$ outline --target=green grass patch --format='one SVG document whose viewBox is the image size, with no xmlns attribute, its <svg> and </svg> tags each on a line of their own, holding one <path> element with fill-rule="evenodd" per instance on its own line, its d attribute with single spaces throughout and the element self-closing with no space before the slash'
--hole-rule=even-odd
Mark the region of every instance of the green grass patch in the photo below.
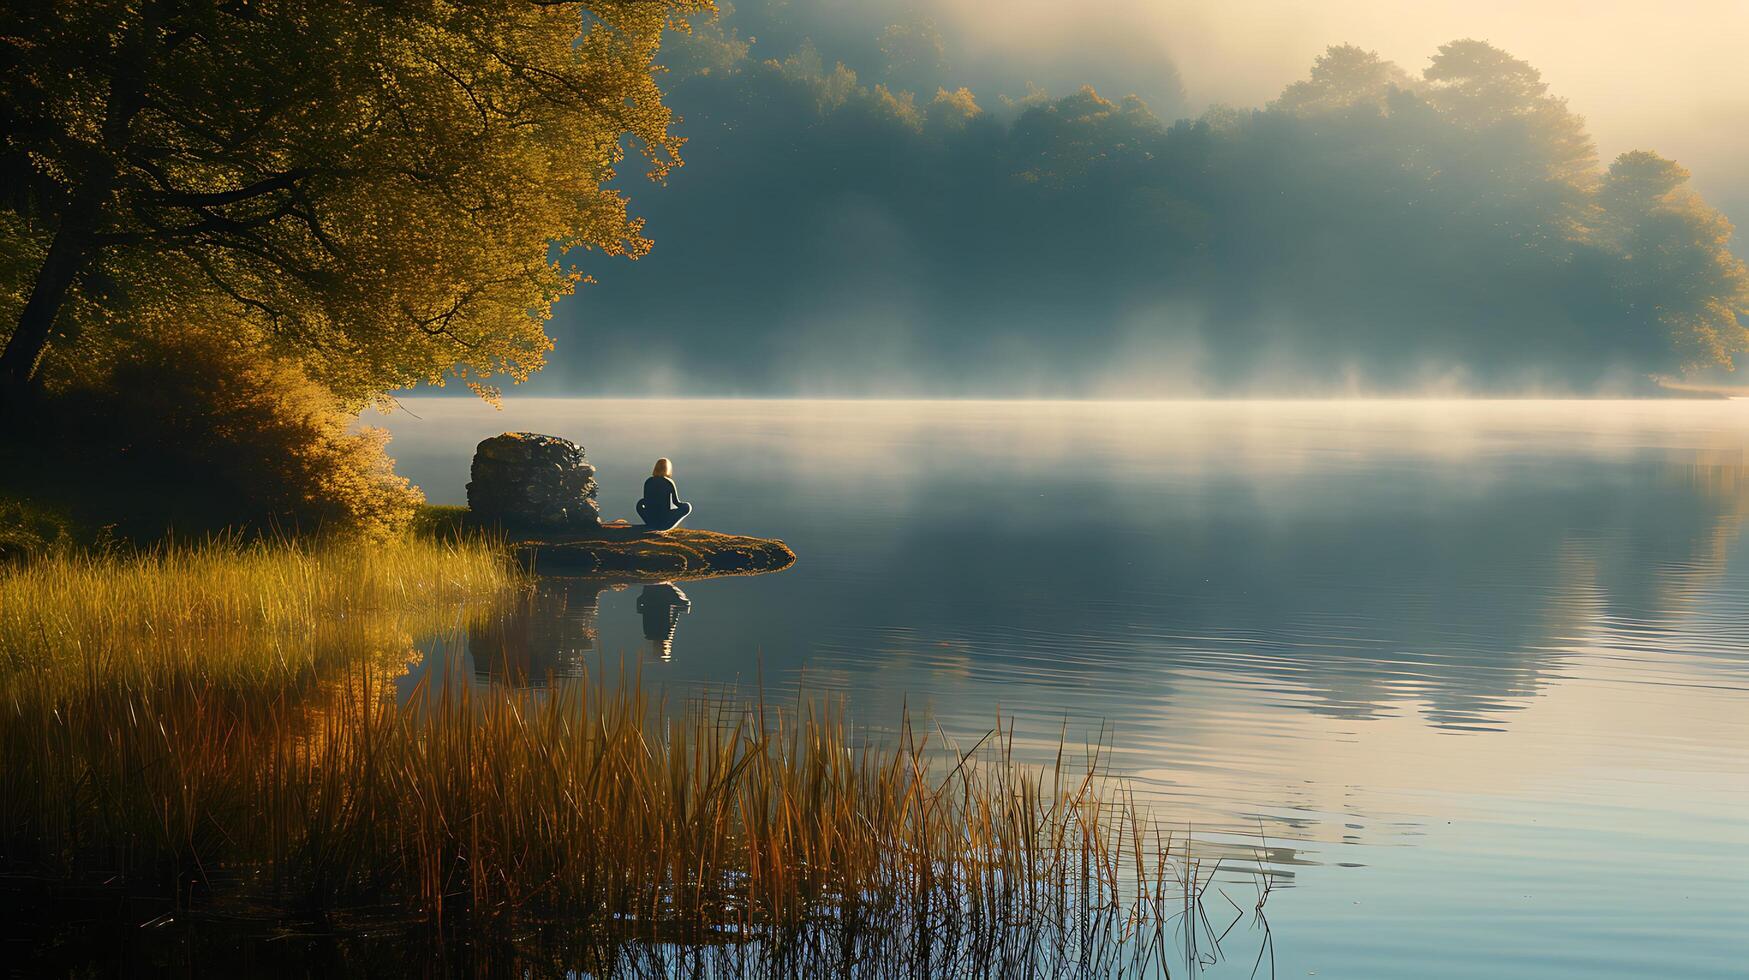
<svg viewBox="0 0 1749 980">
<path fill-rule="evenodd" d="M 422 504 L 414 514 L 410 528 L 414 533 L 429 536 L 455 538 L 467 533 L 478 533 L 478 528 L 469 522 L 469 508 L 464 505 L 442 505 Z"/>
</svg>

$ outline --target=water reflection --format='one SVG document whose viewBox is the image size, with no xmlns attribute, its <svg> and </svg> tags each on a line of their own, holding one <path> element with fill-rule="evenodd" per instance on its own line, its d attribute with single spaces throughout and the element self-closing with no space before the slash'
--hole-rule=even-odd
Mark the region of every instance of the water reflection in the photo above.
<svg viewBox="0 0 1749 980">
<path fill-rule="evenodd" d="M 1274 706 L 1354 722 L 1390 718 L 1410 706 L 1428 726 L 1451 732 L 1499 730 L 1561 673 L 1574 645 L 1595 639 L 1599 630 L 1634 630 L 1642 647 L 1664 643 L 1740 663 L 1743 634 L 1696 632 L 1682 617 L 1716 588 L 1749 506 L 1738 462 L 1554 460 L 1478 487 L 1447 468 L 1378 474 L 1302 475 L 1297 499 L 1267 503 L 1263 489 L 1234 479 L 1164 489 L 1135 487 L 1122 533 L 1053 518 L 1017 493 L 1002 521 L 959 525 L 919 512 L 893 524 L 896 541 L 872 552 L 853 589 L 821 590 L 819 605 L 792 604 L 785 619 L 799 630 L 816 623 L 825 635 L 806 662 L 810 676 L 851 690 L 880 674 L 888 690 L 905 674 L 913 693 L 963 681 L 1007 703 L 1079 704 L 1113 721 L 1146 720 L 1188 696 L 1185 684 L 1219 677 Z M 1057 482 L 1036 496 L 1065 513 L 1089 512 L 1099 495 L 1125 492 L 1104 479 L 1090 487 Z"/>
<path fill-rule="evenodd" d="M 674 444 L 696 462 L 694 479 L 728 527 L 783 536 L 803 555 L 802 567 L 778 578 L 700 587 L 732 594 L 706 615 L 712 657 L 694 659 L 677 678 L 717 684 L 745 679 L 758 656 L 769 678 L 794 677 L 885 697 L 874 713 L 949 682 L 961 689 L 948 701 L 984 712 L 995 702 L 1088 710 L 1111 721 L 1147 719 L 1184 696 L 1186 682 L 1214 676 L 1251 684 L 1274 707 L 1356 722 L 1393 717 L 1408 706 L 1442 732 L 1500 730 L 1560 673 L 1571 646 L 1606 628 L 1632 630 L 1645 645 L 1677 640 L 1672 622 L 1721 578 L 1749 505 L 1742 472 L 1749 405 L 1496 403 L 1087 405 L 816 403 L 711 405 L 708 438 L 696 431 L 697 404 L 529 400 L 518 423 L 588 437 L 607 499 L 632 499 L 645 443 Z M 469 406 L 433 402 L 432 435 L 397 417 L 397 453 L 437 500 L 463 480 Z M 639 603 L 641 635 L 607 626 L 604 653 L 643 648 L 670 655 L 678 616 L 690 606 L 645 590 Z M 1683 648 L 1738 663 L 1739 635 L 1681 634 Z"/>
<path fill-rule="evenodd" d="M 663 662 L 671 662 L 679 618 L 693 608 L 692 600 L 673 582 L 639 583 L 605 579 L 542 577 L 529 594 L 500 607 L 475 609 L 459 633 L 436 630 L 419 641 L 413 679 L 424 678 L 436 685 L 442 675 L 465 658 L 477 682 L 536 688 L 557 680 L 580 677 L 628 648 L 624 644 L 604 648 L 600 638 L 603 626 L 602 597 L 638 588 L 634 610 L 615 610 L 611 615 L 623 633 L 635 617 L 649 653 Z M 412 681 L 400 683 L 403 698 L 411 691 Z"/>
<path fill-rule="evenodd" d="M 637 599 L 637 607 L 642 619 L 644 637 L 650 643 L 650 651 L 665 662 L 672 660 L 674 639 L 680 615 L 691 611 L 691 604 L 687 596 L 671 582 L 661 582 L 644 586 Z"/>
<path fill-rule="evenodd" d="M 604 500 L 635 499 L 649 444 L 686 458 L 690 495 L 710 501 L 716 526 L 786 538 L 801 560 L 781 576 L 688 583 L 687 654 L 662 666 L 662 682 L 681 689 L 748 687 L 759 672 L 768 689 L 844 692 L 859 724 L 890 725 L 906 707 L 970 745 L 1001 715 L 1013 721 L 1016 752 L 1049 762 L 1065 732 L 1074 747 L 1109 724 L 1118 764 L 1185 823 L 1286 837 L 1313 876 L 1367 866 L 1347 877 L 1318 877 L 1318 897 L 1285 898 L 1278 920 L 1296 927 L 1294 966 L 1342 976 L 1427 976 L 1426 963 L 1357 958 L 1354 951 L 1402 948 L 1467 966 L 1453 921 L 1477 922 L 1495 949 L 1554 949 L 1558 957 L 1506 956 L 1495 973 L 1518 976 L 1580 975 L 1548 964 L 1583 949 L 1597 975 L 1729 976 L 1749 953 L 1749 862 L 1749 579 L 1748 403 L 1487 403 L 1111 405 L 607 402 L 552 400 L 511 404 L 501 416 L 450 401 L 421 404 L 422 422 L 395 419 L 397 457 L 437 500 L 459 499 L 471 440 L 512 426 L 578 435 L 600 467 Z M 610 658 L 649 646 L 644 603 L 604 593 L 596 650 Z M 1692 935 L 1696 943 L 1608 941 L 1606 930 L 1625 937 Z M 1360 907 L 1403 909 L 1383 931 Z M 657 642 L 679 612 L 658 607 Z"/>
<path fill-rule="evenodd" d="M 597 648 L 600 594 L 605 586 L 583 580 L 543 578 L 529 594 L 501 608 L 479 612 L 467 623 L 466 644 L 477 678 L 516 685 L 543 684 L 550 678 L 583 676 L 587 654 Z"/>
</svg>

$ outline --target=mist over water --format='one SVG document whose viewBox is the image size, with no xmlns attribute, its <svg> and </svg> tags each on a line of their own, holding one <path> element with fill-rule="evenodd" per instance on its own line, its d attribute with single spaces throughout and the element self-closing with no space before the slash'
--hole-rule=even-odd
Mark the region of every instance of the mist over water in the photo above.
<svg viewBox="0 0 1749 980">
<path fill-rule="evenodd" d="M 1129 398 L 1385 396 L 1636 396 L 1658 391 L 1653 378 L 1697 375 L 1734 385 L 1733 359 L 1749 351 L 1749 273 L 1731 249 L 1729 180 L 1657 140 L 1633 141 L 1596 121 L 1621 95 L 1586 84 L 1604 73 L 1646 80 L 1637 92 L 1689 86 L 1679 104 L 1697 108 L 1717 94 L 1690 73 L 1659 74 L 1648 62 L 1571 69 L 1580 49 L 1553 45 L 1555 12 L 1514 13 L 1519 31 L 1468 30 L 1445 4 L 1398 11 L 1375 31 L 1360 31 L 1365 3 L 1265 14 L 1256 4 L 1225 11 L 1109 2 L 1102 18 L 1025 4 L 996 26 L 961 5 L 797 5 L 750 0 L 665 41 L 663 82 L 688 163 L 659 188 L 625 174 L 619 182 L 656 247 L 639 262 L 610 265 L 576 255 L 599 281 L 559 307 L 550 328 L 558 347 L 531 390 L 550 395 Z M 1573 27 L 1575 38 L 1641 26 L 1628 12 L 1610 8 Z M 1198 69 L 1181 79 L 1178 53 L 1195 47 Z M 1210 69 L 1210 49 L 1243 54 Z M 1483 10 L 1476 20 L 1499 25 L 1503 10 Z"/>
<path fill-rule="evenodd" d="M 1749 544 L 1749 402 L 1210 402 L 1132 403 L 510 400 L 503 412 L 452 399 L 420 399 L 389 420 L 400 465 L 438 502 L 460 502 L 472 443 L 506 429 L 544 430 L 579 440 L 600 470 L 604 516 L 626 516 L 653 456 L 669 455 L 700 526 L 784 537 L 801 561 L 781 575 L 680 583 L 686 608 L 663 604 L 653 640 L 646 588 L 549 579 L 523 626 L 424 646 L 423 672 L 460 669 L 486 684 L 634 657 L 646 680 L 680 693 L 736 687 L 836 692 L 877 739 L 909 708 L 968 745 L 1004 715 L 1023 754 L 1037 760 L 1104 735 L 1143 799 L 1210 841 L 1267 835 L 1280 888 L 1268 907 L 1281 976 L 1733 977 L 1749 951 L 1739 925 L 1749 914 L 1749 839 L 1739 815 L 1749 800 Z M 1250 962 L 1220 964 L 1213 975 L 1248 975 Z"/>
</svg>

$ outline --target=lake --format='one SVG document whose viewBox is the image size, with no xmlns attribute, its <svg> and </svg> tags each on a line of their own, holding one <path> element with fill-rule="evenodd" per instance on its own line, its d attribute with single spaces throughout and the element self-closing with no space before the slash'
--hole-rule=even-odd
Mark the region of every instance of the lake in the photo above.
<svg viewBox="0 0 1749 980">
<path fill-rule="evenodd" d="M 629 516 L 654 457 L 670 456 L 694 526 L 784 538 L 800 557 L 786 573 L 653 587 L 546 581 L 516 645 L 430 639 L 410 680 L 462 662 L 482 678 L 636 660 L 644 680 L 683 695 L 701 690 L 840 695 L 875 739 L 908 709 L 968 745 L 1004 718 L 1027 758 L 1048 762 L 1060 745 L 1101 741 L 1159 815 L 1209 840 L 1266 842 L 1268 940 L 1245 918 L 1206 964 L 1210 975 L 1247 976 L 1270 942 L 1278 977 L 1741 977 L 1749 958 L 1749 706 L 1749 401 L 1108 403 L 509 399 L 502 411 L 462 398 L 415 398 L 386 420 L 400 466 L 437 503 L 462 503 L 473 445 L 504 430 L 537 430 L 578 440 L 598 468 L 604 517 Z M 1222 879 L 1237 906 L 1255 902 L 1245 874 Z"/>
</svg>

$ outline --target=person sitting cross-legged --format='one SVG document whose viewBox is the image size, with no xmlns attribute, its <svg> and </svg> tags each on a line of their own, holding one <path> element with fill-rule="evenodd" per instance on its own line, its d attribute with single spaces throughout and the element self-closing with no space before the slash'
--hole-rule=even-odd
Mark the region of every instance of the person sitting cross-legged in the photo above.
<svg viewBox="0 0 1749 980">
<path fill-rule="evenodd" d="M 672 478 L 673 467 L 668 457 L 656 460 L 651 477 L 645 481 L 643 495 L 636 505 L 637 512 L 647 528 L 656 531 L 666 531 L 676 527 L 692 512 L 692 504 L 678 500 L 676 485 Z"/>
</svg>

